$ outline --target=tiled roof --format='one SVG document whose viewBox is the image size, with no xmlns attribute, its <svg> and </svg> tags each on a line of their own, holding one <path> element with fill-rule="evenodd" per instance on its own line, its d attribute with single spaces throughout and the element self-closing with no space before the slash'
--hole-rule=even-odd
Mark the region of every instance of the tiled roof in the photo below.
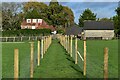
<svg viewBox="0 0 120 80">
<path fill-rule="evenodd" d="M 86 21 L 85 20 L 83 29 L 86 30 L 114 30 L 114 26 L 113 22 L 109 21 Z"/>
<path fill-rule="evenodd" d="M 69 35 L 76 35 L 81 34 L 81 33 L 83 29 L 82 27 L 74 26 L 70 27 L 69 26 L 66 30 L 66 34 Z"/>
</svg>

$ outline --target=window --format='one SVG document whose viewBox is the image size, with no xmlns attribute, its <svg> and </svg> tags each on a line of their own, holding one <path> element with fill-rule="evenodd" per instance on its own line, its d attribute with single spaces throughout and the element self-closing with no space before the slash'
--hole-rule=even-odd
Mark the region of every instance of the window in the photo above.
<svg viewBox="0 0 120 80">
<path fill-rule="evenodd" d="M 31 23 L 31 19 L 27 19 L 27 23 Z"/>
<path fill-rule="evenodd" d="M 32 21 L 33 23 L 37 23 L 37 19 L 33 19 Z"/>
<path fill-rule="evenodd" d="M 42 23 L 42 19 L 38 19 L 38 23 Z"/>
</svg>

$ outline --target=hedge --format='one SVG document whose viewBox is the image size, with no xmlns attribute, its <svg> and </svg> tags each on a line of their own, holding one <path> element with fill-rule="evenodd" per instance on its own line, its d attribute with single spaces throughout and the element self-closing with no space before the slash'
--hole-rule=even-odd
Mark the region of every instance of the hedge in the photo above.
<svg viewBox="0 0 120 80">
<path fill-rule="evenodd" d="M 49 29 L 34 29 L 36 30 L 28 29 L 22 29 L 20 30 L 14 30 L 6 31 L 2 31 L 2 36 L 9 36 L 7 37 L 12 36 L 36 36 L 43 35 L 47 35 L 51 34 L 51 30 Z"/>
</svg>

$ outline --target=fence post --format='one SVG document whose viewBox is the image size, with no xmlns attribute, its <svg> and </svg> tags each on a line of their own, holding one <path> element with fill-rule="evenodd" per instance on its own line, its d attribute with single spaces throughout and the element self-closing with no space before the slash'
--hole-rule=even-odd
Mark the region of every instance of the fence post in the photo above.
<svg viewBox="0 0 120 80">
<path fill-rule="evenodd" d="M 13 42 L 15 42 L 15 38 L 14 36 Z"/>
<path fill-rule="evenodd" d="M 34 53 L 34 42 L 31 42 L 31 52 L 30 65 L 30 78 L 33 78 L 33 71 L 34 61 L 33 57 Z"/>
<path fill-rule="evenodd" d="M 67 35 L 65 35 L 65 48 L 67 52 Z"/>
<path fill-rule="evenodd" d="M 69 42 L 70 44 L 69 39 L 69 34 L 68 36 L 68 53 L 70 53 L 69 49 L 70 51 L 69 46 L 70 48 Z"/>
<path fill-rule="evenodd" d="M 43 50 L 44 49 L 43 51 L 45 55 L 45 41 L 46 37 L 44 37 L 43 41 L 44 39 L 43 43 L 44 42 L 43 46 L 44 46 Z"/>
<path fill-rule="evenodd" d="M 61 34 L 62 43 L 62 47 L 63 45 L 63 36 Z"/>
<path fill-rule="evenodd" d="M 47 46 L 48 42 L 47 44 L 48 35 L 46 38 L 46 42 L 45 47 L 46 45 L 46 50 L 45 50 L 47 53 Z"/>
<path fill-rule="evenodd" d="M 41 43 L 41 56 L 43 59 L 43 38 L 42 36 Z"/>
<path fill-rule="evenodd" d="M 84 76 L 86 76 L 86 38 L 84 41 Z"/>
<path fill-rule="evenodd" d="M 108 47 L 104 48 L 104 80 L 108 80 L 108 48 L 106 48 Z"/>
<path fill-rule="evenodd" d="M 21 37 L 21 42 L 22 40 L 22 35 Z"/>
<path fill-rule="evenodd" d="M 64 34 L 64 47 L 66 50 L 66 39 L 65 38 L 66 36 Z"/>
<path fill-rule="evenodd" d="M 19 74 L 19 53 L 18 49 L 14 49 L 14 76 L 15 80 L 18 80 Z"/>
<path fill-rule="evenodd" d="M 30 35 L 29 37 L 29 42 L 30 40 Z"/>
<path fill-rule="evenodd" d="M 75 64 L 79 63 L 78 62 L 78 58 L 77 55 L 78 57 L 77 52 L 77 37 L 75 35 Z"/>
<path fill-rule="evenodd" d="M 36 35 L 36 39 L 37 41 L 37 37 Z"/>
<path fill-rule="evenodd" d="M 40 41 L 38 41 L 38 67 L 40 64 Z"/>
<path fill-rule="evenodd" d="M 7 41 L 7 36 L 6 38 L 6 43 Z"/>
<path fill-rule="evenodd" d="M 70 55 L 72 58 L 72 36 L 70 36 Z"/>
</svg>

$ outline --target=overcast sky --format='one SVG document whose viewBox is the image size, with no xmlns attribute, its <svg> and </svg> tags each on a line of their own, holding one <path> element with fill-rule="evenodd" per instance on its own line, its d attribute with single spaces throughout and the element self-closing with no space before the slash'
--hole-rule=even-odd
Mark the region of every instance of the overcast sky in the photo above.
<svg viewBox="0 0 120 80">
<path fill-rule="evenodd" d="M 75 17 L 75 22 L 78 23 L 78 21 L 80 14 L 82 14 L 83 11 L 87 8 L 91 9 L 93 13 L 94 12 L 96 15 L 97 13 L 97 18 L 101 18 L 105 17 L 109 18 L 115 15 L 116 15 L 115 9 L 118 7 L 118 1 L 120 0 L 58 0 L 60 3 L 61 4 L 65 6 L 67 6 L 72 9 L 73 12 Z M 14 1 L 20 2 L 24 2 L 22 1 L 26 2 L 30 0 L 5 0 L 1 2 L 16 2 Z M 52 0 L 38 0 L 36 1 L 45 2 L 49 2 Z"/>
</svg>

